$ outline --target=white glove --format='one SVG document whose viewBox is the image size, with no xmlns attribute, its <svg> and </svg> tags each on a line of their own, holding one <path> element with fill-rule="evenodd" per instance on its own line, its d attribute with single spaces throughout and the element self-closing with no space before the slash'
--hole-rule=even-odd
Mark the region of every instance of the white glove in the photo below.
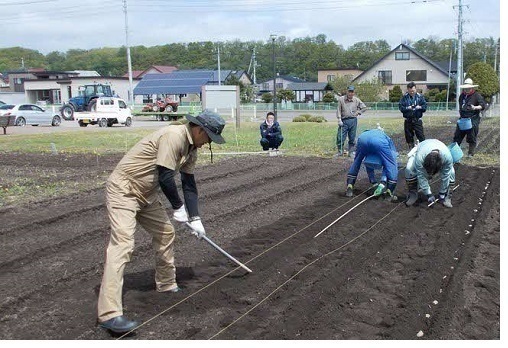
<svg viewBox="0 0 508 348">
<path fill-rule="evenodd" d="M 179 222 L 183 223 L 188 221 L 188 216 L 185 207 L 185 205 L 182 205 L 181 207 L 175 210 L 174 211 L 173 215 L 173 219 Z"/>
<path fill-rule="evenodd" d="M 478 110 L 482 110 L 482 106 L 480 105 L 476 105 L 478 106 L 474 106 L 474 109 Z"/>
<path fill-rule="evenodd" d="M 421 109 L 423 108 L 419 105 L 418 105 L 414 108 L 417 109 Z"/>
<path fill-rule="evenodd" d="M 343 122 L 342 119 L 339 119 L 338 122 L 339 127 L 342 127 L 343 126 Z"/>
<path fill-rule="evenodd" d="M 204 236 L 206 236 L 205 230 L 200 218 L 198 217 L 193 217 L 189 224 L 192 230 L 191 234 L 195 236 L 199 239 L 200 239 Z"/>
</svg>

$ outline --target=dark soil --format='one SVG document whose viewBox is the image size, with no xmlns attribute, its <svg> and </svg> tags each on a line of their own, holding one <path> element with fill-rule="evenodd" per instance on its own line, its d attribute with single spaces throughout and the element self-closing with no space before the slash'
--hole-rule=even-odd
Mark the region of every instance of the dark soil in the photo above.
<svg viewBox="0 0 508 348">
<path fill-rule="evenodd" d="M 368 182 L 362 169 L 353 199 L 344 197 L 346 175 L 351 159 L 252 156 L 225 160 L 198 169 L 196 175 L 200 194 L 201 214 L 209 237 L 254 271 L 248 275 L 206 243 L 198 240 L 182 227 L 178 228 L 176 246 L 177 278 L 184 291 L 176 294 L 156 293 L 154 281 L 154 256 L 148 235 L 142 230 L 137 231 L 133 260 L 126 269 L 124 288 L 124 314 L 144 323 L 129 339 L 411 339 L 500 339 L 500 168 L 481 168 L 458 165 L 456 169 L 459 187 L 454 193 L 452 210 L 438 204 L 428 209 L 424 203 L 414 207 L 372 199 L 361 205 L 315 239 L 317 233 L 365 197 Z M 96 326 L 96 305 L 109 229 L 104 197 L 104 188 L 74 195 L 54 198 L 24 206 L 2 208 L 0 267 L 0 339 L 111 339 L 112 335 Z M 2 165 L 17 167 L 55 167 L 62 176 L 82 172 L 92 175 L 113 169 L 121 156 L 104 156 L 98 164 L 90 157 L 43 155 L 0 154 Z M 400 171 L 397 195 L 405 196 L 404 173 Z M 402 153 L 402 139 L 399 135 L 395 142 Z M 426 137 L 443 135 L 436 131 Z M 500 151 L 497 145 L 488 150 Z"/>
</svg>

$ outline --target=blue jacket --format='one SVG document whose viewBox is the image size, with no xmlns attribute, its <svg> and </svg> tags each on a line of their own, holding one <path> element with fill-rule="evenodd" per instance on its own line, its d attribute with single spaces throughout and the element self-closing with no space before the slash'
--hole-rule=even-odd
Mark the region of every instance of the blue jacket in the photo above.
<svg viewBox="0 0 508 348">
<path fill-rule="evenodd" d="M 273 125 L 270 129 L 264 120 L 264 122 L 260 124 L 260 128 L 261 138 L 265 138 L 269 139 L 274 138 L 277 136 L 282 135 L 282 133 L 280 125 L 276 120 Z"/>
<path fill-rule="evenodd" d="M 416 118 L 418 119 L 422 117 L 424 112 L 425 112 L 427 107 L 427 103 L 425 99 L 421 94 L 417 93 L 412 97 L 406 92 L 399 102 L 399 109 L 402 113 L 404 118 Z M 415 109 L 416 106 L 421 106 L 421 109 Z"/>
<path fill-rule="evenodd" d="M 367 156 L 372 155 L 377 155 L 381 160 L 383 168 L 383 174 L 386 175 L 387 179 L 388 188 L 393 192 L 397 183 L 398 174 L 397 163 L 397 152 L 392 139 L 381 130 L 377 129 L 374 129 L 363 132 L 358 138 L 357 149 L 354 161 L 348 173 L 348 180 L 356 180 L 356 178 L 362 163 Z"/>
</svg>

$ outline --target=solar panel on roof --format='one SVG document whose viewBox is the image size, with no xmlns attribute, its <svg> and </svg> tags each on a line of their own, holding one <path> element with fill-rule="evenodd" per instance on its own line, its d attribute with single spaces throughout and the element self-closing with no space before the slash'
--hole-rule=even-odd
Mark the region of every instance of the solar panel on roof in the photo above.
<svg viewBox="0 0 508 348">
<path fill-rule="evenodd" d="M 213 70 L 180 70 L 169 73 L 159 74 L 146 74 L 134 89 L 134 95 L 151 94 L 177 94 L 200 93 L 203 85 L 207 84 L 213 77 Z"/>
</svg>

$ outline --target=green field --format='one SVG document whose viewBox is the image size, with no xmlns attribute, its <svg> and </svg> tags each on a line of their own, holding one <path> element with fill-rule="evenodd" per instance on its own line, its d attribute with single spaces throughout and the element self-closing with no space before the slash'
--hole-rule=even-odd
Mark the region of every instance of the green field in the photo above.
<svg viewBox="0 0 508 348">
<path fill-rule="evenodd" d="M 11 135 L 7 137 L 0 137 L 0 152 L 15 152 L 48 153 L 52 151 L 52 142 L 59 153 L 87 153 L 101 155 L 116 153 L 125 153 L 138 141 L 154 129 L 122 129 L 109 129 L 107 133 L 102 130 L 92 131 L 74 131 L 32 135 Z M 285 155 L 310 156 L 319 156 L 328 157 L 336 153 L 335 141 L 337 132 L 337 122 L 325 122 L 321 123 L 309 122 L 286 122 L 281 124 L 283 130 L 284 142 L 281 148 Z M 260 152 L 259 137 L 259 123 L 244 122 L 238 130 L 233 123 L 228 123 L 225 128 L 223 134 L 227 142 L 222 145 L 212 144 L 214 154 L 237 152 Z M 388 134 L 403 133 L 403 127 L 401 117 L 366 118 L 359 122 L 358 134 L 367 129 L 376 128 L 378 122 Z M 456 118 L 446 117 L 427 117 L 425 121 L 425 130 L 434 127 L 451 127 L 450 133 L 453 134 L 453 123 Z M 481 125 L 480 133 L 490 127 L 499 127 L 499 118 L 490 118 L 483 121 Z M 498 163 L 499 159 L 495 157 L 487 159 L 488 163 Z M 208 152 L 208 147 L 204 146 L 201 152 Z M 480 157 L 476 159 L 482 162 Z"/>
</svg>

